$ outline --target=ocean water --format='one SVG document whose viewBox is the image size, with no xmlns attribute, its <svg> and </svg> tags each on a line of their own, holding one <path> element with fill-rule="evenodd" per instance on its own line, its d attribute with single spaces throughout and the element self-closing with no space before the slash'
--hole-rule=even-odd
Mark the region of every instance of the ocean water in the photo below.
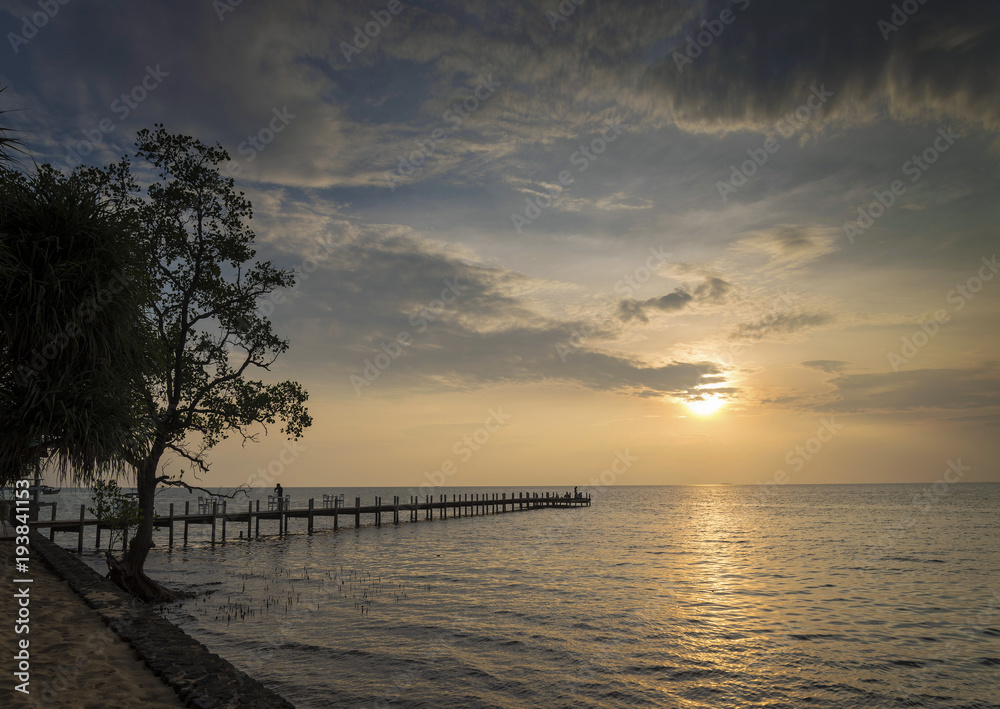
<svg viewBox="0 0 1000 709">
<path fill-rule="evenodd" d="M 230 525 L 227 544 L 207 545 L 207 530 L 193 528 L 188 546 L 167 550 L 163 531 L 146 569 L 167 585 L 197 591 L 199 597 L 163 608 L 164 616 L 300 707 L 767 707 L 771 709 L 810 707 L 1000 707 L 1000 484 L 960 484 L 948 486 L 908 485 L 753 486 L 597 487 L 592 508 L 530 511 L 354 529 L 352 520 L 335 533 L 330 520 L 318 519 L 315 535 L 305 535 L 305 520 L 290 520 L 290 536 L 276 537 L 276 522 L 262 522 L 259 540 L 234 540 L 242 526 Z M 286 489 L 295 508 L 324 492 L 344 492 L 348 502 L 409 493 L 408 489 Z M 436 493 L 512 492 L 510 488 L 439 488 Z M 158 498 L 158 508 L 190 498 L 188 493 L 170 490 Z M 85 557 L 97 568 L 104 566 L 89 540 Z M 64 491 L 59 497 L 71 510 L 78 492 Z M 56 540 L 75 548 L 74 534 Z"/>
</svg>

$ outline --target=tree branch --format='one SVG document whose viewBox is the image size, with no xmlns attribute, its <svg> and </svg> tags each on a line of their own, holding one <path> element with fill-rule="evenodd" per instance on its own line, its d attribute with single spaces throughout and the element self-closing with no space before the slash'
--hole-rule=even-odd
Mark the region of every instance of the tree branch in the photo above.
<svg viewBox="0 0 1000 709">
<path fill-rule="evenodd" d="M 190 491 L 200 491 L 215 497 L 223 497 L 229 499 L 234 499 L 237 495 L 241 493 L 248 497 L 250 488 L 248 484 L 241 484 L 231 493 L 213 492 L 205 488 L 198 486 L 189 484 L 179 479 L 173 479 L 166 476 L 161 476 L 156 479 L 157 484 L 163 484 L 164 486 L 179 487 L 183 487 Z"/>
</svg>

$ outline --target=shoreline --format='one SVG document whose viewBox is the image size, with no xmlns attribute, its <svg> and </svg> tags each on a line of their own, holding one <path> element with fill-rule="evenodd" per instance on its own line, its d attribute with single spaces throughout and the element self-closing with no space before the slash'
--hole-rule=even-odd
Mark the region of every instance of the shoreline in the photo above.
<svg viewBox="0 0 1000 709">
<path fill-rule="evenodd" d="M 139 603 L 72 554 L 33 531 L 31 535 L 31 635 L 31 695 L 15 692 L 13 674 L 6 674 L 2 695 L 9 694 L 23 706 L 119 707 L 148 706 L 155 709 L 175 707 L 294 707 L 291 703 L 241 671 L 155 612 L 150 606 Z M 9 540 L 0 540 L 6 586 L 18 577 L 13 566 L 14 543 Z M 17 611 L 13 593 L 5 593 L 4 614 L 12 629 Z M 12 632 L 3 666 L 13 663 L 19 637 Z M 61 679 L 66 688 L 59 692 L 54 682 Z"/>
</svg>

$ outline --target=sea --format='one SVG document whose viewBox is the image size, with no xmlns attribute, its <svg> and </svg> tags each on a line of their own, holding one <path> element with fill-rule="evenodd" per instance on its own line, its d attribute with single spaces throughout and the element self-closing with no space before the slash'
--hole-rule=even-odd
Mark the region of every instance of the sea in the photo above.
<svg viewBox="0 0 1000 709">
<path fill-rule="evenodd" d="M 416 522 L 384 515 L 381 527 L 344 517 L 337 532 L 330 518 L 317 518 L 313 535 L 307 535 L 305 519 L 290 519 L 288 536 L 278 536 L 277 521 L 262 520 L 260 538 L 247 539 L 245 524 L 229 523 L 225 543 L 211 544 L 209 527 L 191 527 L 186 547 L 177 529 L 174 548 L 168 550 L 166 530 L 160 530 L 146 567 L 149 574 L 168 586 L 195 592 L 195 598 L 159 608 L 164 617 L 299 707 L 519 708 L 590 707 L 597 709 L 757 707 L 773 709 L 872 707 L 1000 708 L 1000 483 L 931 484 L 581 487 L 593 497 L 591 507 L 524 511 Z M 285 488 L 294 509 L 326 494 L 344 494 L 348 505 L 413 494 L 411 490 L 387 488 Z M 537 493 L 566 494 L 563 488 L 440 488 L 434 495 Z M 157 497 L 158 513 L 173 503 L 178 514 L 187 501 L 194 512 L 197 495 L 169 488 Z M 62 489 L 58 517 L 75 516 L 87 491 Z M 89 535 L 84 557 L 95 569 L 107 570 Z M 75 550 L 76 534 L 57 534 L 56 541 Z M 243 495 L 228 503 L 230 511 L 247 509 Z M 265 500 L 268 490 L 254 490 L 249 500 Z"/>
</svg>

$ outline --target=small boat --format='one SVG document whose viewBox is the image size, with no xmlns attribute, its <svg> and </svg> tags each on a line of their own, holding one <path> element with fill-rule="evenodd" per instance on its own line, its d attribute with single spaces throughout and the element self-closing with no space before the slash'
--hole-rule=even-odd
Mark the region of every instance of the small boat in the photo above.
<svg viewBox="0 0 1000 709">
<path fill-rule="evenodd" d="M 33 485 L 27 488 L 29 492 L 33 492 L 37 491 L 42 493 L 40 494 L 49 495 L 58 494 L 62 488 L 54 488 L 50 486 L 46 485 Z"/>
</svg>

